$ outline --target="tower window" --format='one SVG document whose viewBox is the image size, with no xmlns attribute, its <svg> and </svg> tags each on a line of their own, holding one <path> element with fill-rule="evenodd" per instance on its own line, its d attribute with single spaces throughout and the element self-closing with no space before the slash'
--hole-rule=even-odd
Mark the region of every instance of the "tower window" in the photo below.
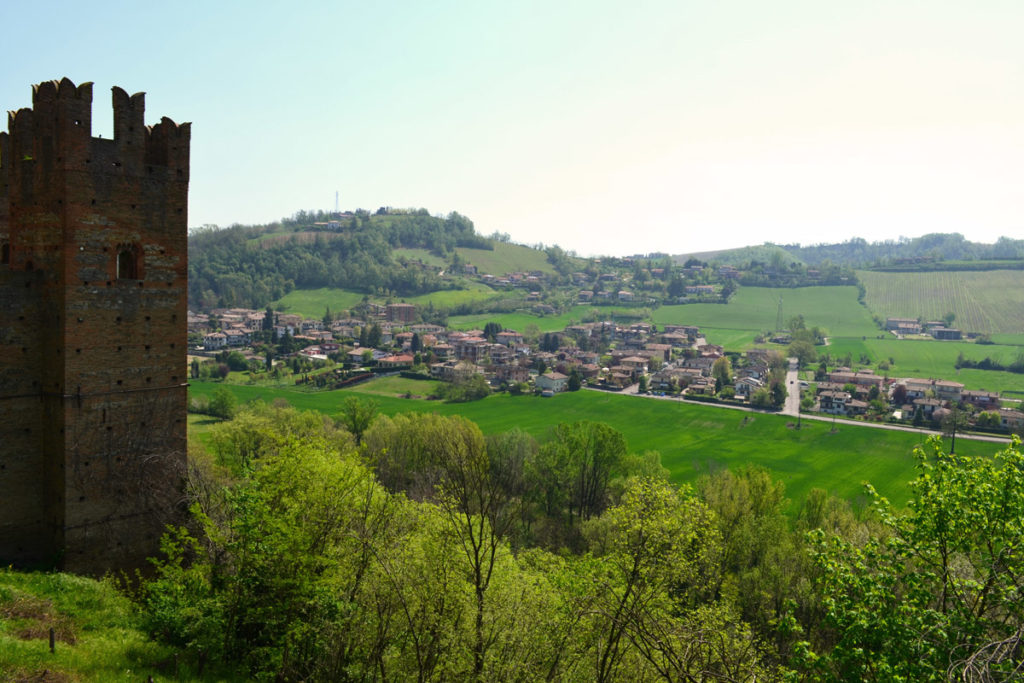
<svg viewBox="0 0 1024 683">
<path fill-rule="evenodd" d="M 10 263 L 10 243 L 4 242 L 0 247 L 0 263 L 5 265 Z"/>
<path fill-rule="evenodd" d="M 134 245 L 120 245 L 117 250 L 116 273 L 117 280 L 136 280 L 141 279 L 140 266 L 139 249 Z"/>
</svg>

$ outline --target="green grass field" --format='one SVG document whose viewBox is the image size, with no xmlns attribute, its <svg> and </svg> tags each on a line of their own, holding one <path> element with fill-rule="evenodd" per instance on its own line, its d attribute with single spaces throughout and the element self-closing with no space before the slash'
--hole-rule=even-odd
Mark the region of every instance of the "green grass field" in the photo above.
<svg viewBox="0 0 1024 683">
<path fill-rule="evenodd" d="M 857 302 L 857 291 L 855 287 L 813 287 L 786 289 L 748 287 L 741 287 L 728 304 L 695 304 L 663 306 L 654 311 L 651 319 L 658 324 L 690 324 L 723 330 L 745 330 L 753 332 L 775 329 L 779 300 L 781 296 L 784 324 L 795 315 L 803 315 L 807 326 L 818 326 L 827 330 L 830 335 L 852 337 L 877 335 L 878 331 L 868 310 Z"/>
<path fill-rule="evenodd" d="M 273 309 L 315 318 L 322 317 L 327 307 L 336 312 L 349 309 L 362 301 L 364 294 L 339 288 L 320 288 L 316 289 L 294 290 L 272 304 Z M 435 307 L 449 308 L 460 304 L 477 301 L 484 301 L 509 295 L 498 293 L 482 283 L 468 281 L 464 290 L 443 290 L 412 297 L 404 297 L 399 300 L 421 306 L 433 301 Z M 373 301 L 384 302 L 380 297 L 370 297 Z"/>
<path fill-rule="evenodd" d="M 467 288 L 459 290 L 442 290 L 417 296 L 402 298 L 405 302 L 424 307 L 428 302 L 432 302 L 435 307 L 448 308 L 462 304 L 472 302 L 484 301 L 497 298 L 502 298 L 508 295 L 496 292 L 484 284 L 470 281 L 466 283 Z"/>
<path fill-rule="evenodd" d="M 899 317 L 941 319 L 948 311 L 957 315 L 954 325 L 966 331 L 1018 335 L 1024 333 L 1024 270 L 995 270 L 991 271 L 969 271 L 914 273 L 883 273 L 859 270 L 857 274 L 867 290 L 866 302 L 872 311 L 882 317 Z"/>
<path fill-rule="evenodd" d="M 602 308 L 586 305 L 577 305 L 566 312 L 558 315 L 540 316 L 525 312 L 481 314 L 477 315 L 453 316 L 448 319 L 449 327 L 461 330 L 482 328 L 487 322 L 498 322 L 503 328 L 523 332 L 528 325 L 536 324 L 541 332 L 550 332 L 561 331 L 568 325 L 580 322 Z"/>
<path fill-rule="evenodd" d="M 464 248 L 457 248 L 456 251 L 465 262 L 477 266 L 479 274 L 491 274 L 497 276 L 501 276 L 511 272 L 520 272 L 541 271 L 547 273 L 554 273 L 554 268 L 548 261 L 545 253 L 525 246 L 507 243 L 495 242 L 493 251 L 487 250 Z"/>
<path fill-rule="evenodd" d="M 586 419 L 604 422 L 623 432 L 632 451 L 659 450 L 663 462 L 676 482 L 689 482 L 710 471 L 725 467 L 734 468 L 748 463 L 764 466 L 786 485 L 789 497 L 798 502 L 815 486 L 852 501 L 861 500 L 863 481 L 869 481 L 898 505 L 907 500 L 906 482 L 914 477 L 911 449 L 922 440 L 918 434 L 880 430 L 857 426 L 842 426 L 833 434 L 829 423 L 805 421 L 803 430 L 792 429 L 792 419 L 777 415 L 749 414 L 721 408 L 589 391 L 561 394 L 553 398 L 494 396 L 474 403 L 456 404 L 398 398 L 406 383 L 387 384 L 383 394 L 370 382 L 346 391 L 308 394 L 288 390 L 226 385 L 241 401 L 283 398 L 297 408 L 337 414 L 346 395 L 358 395 L 377 400 L 383 413 L 422 411 L 462 415 L 475 422 L 486 432 L 493 433 L 519 427 L 542 439 L 554 424 Z M 961 451 L 972 454 L 995 453 L 996 445 L 962 440 Z M 210 393 L 218 383 L 194 383 L 189 390 L 194 395 Z"/>
<path fill-rule="evenodd" d="M 335 288 L 320 288 L 316 289 L 295 289 L 271 305 L 276 310 L 313 318 L 321 318 L 329 306 L 334 313 L 349 309 L 362 301 L 363 294 L 347 290 Z"/>
</svg>

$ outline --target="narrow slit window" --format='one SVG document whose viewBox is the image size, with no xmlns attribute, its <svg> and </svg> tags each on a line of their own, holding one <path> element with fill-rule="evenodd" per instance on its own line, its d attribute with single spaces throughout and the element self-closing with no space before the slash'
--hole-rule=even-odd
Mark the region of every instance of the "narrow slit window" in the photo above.
<svg viewBox="0 0 1024 683">
<path fill-rule="evenodd" d="M 118 249 L 117 253 L 116 270 L 116 278 L 119 280 L 136 280 L 140 279 L 140 269 L 138 249 L 132 245 L 121 245 Z"/>
</svg>

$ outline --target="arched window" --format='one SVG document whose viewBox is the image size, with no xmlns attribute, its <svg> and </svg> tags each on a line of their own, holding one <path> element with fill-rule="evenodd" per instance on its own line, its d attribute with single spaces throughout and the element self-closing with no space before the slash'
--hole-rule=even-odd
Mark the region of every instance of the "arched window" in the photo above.
<svg viewBox="0 0 1024 683">
<path fill-rule="evenodd" d="M 0 264 L 6 265 L 10 263 L 10 247 L 9 243 L 5 242 L 0 245 Z"/>
<path fill-rule="evenodd" d="M 116 273 L 116 278 L 120 280 L 135 280 L 140 279 L 138 250 L 135 245 L 121 244 L 118 248 L 117 252 Z"/>
</svg>

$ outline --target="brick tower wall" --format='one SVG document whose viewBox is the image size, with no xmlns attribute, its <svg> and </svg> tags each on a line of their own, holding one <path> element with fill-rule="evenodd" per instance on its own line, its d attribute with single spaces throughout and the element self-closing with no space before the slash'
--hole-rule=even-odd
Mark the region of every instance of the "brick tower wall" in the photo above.
<svg viewBox="0 0 1024 683">
<path fill-rule="evenodd" d="M 4 461 L 18 464 L 18 477 L 0 477 L 0 554 L 20 562 L 55 562 L 67 570 L 91 572 L 136 565 L 155 552 L 157 539 L 180 497 L 186 447 L 187 198 L 190 128 L 165 119 L 151 128 L 144 125 L 144 96 L 113 88 L 114 140 L 91 137 L 92 84 L 75 85 L 67 79 L 34 87 L 32 108 L 10 114 L 6 160 L 9 262 L 0 282 L 0 305 L 16 314 L 8 334 L 0 338 L 0 401 L 21 417 L 0 428 L 0 436 L 17 439 L 17 449 L 0 442 Z"/>
</svg>

